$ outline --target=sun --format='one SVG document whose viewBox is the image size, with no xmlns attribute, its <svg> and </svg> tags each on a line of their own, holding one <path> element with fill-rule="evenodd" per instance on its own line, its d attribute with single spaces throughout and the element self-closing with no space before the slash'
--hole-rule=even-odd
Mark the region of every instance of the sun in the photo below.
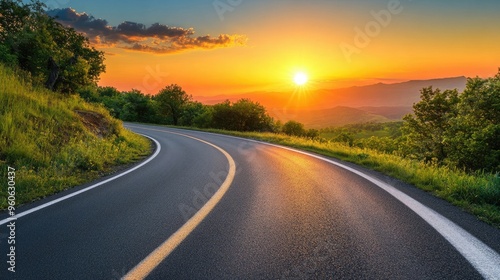
<svg viewBox="0 0 500 280">
<path fill-rule="evenodd" d="M 303 72 L 297 72 L 294 77 L 294 83 L 299 86 L 301 86 L 305 85 L 308 81 L 308 76 Z"/>
</svg>

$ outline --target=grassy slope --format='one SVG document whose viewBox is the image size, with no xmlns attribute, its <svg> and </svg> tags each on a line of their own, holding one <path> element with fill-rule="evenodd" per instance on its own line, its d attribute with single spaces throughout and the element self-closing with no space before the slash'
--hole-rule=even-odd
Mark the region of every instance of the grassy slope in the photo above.
<svg viewBox="0 0 500 280">
<path fill-rule="evenodd" d="M 500 179 L 499 175 L 483 174 L 471 175 L 459 170 L 452 170 L 448 168 L 435 166 L 389 154 L 382 153 L 374 150 L 351 147 L 339 143 L 306 139 L 271 133 L 240 132 L 209 129 L 204 131 L 254 139 L 305 150 L 354 163 L 383 173 L 418 187 L 450 202 L 475 215 L 480 219 L 500 229 Z"/>
<path fill-rule="evenodd" d="M 341 127 L 335 128 L 334 130 L 320 131 L 320 137 L 329 140 L 337 138 L 340 132 L 344 132 L 351 133 L 352 137 L 357 140 L 362 139 L 373 137 L 381 138 L 384 137 L 394 138 L 394 135 L 399 135 L 398 130 L 402 126 L 402 122 L 387 122 L 385 123 L 372 124 L 368 123 L 359 123 L 359 125 L 349 125 Z"/>
<path fill-rule="evenodd" d="M 389 131 L 382 130 L 379 130 L 375 131 L 361 131 L 353 134 L 354 139 L 362 139 L 372 137 L 390 137 L 391 135 Z M 334 139 L 337 135 L 338 137 L 338 133 L 332 132 L 320 132 L 320 137 L 327 139 Z"/>
<path fill-rule="evenodd" d="M 0 186 L 0 210 L 7 207 L 7 166 L 16 168 L 16 204 L 26 203 L 96 178 L 112 170 L 113 166 L 129 163 L 138 159 L 150 152 L 150 144 L 148 140 L 131 133 L 123 128 L 121 122 L 111 118 L 108 112 L 100 107 L 88 104 L 74 96 L 65 96 L 42 89 L 32 88 L 9 69 L 0 64 L 0 180 L 4 181 Z M 85 119 L 85 116 L 96 116 L 99 121 Z M 76 112 L 89 112 L 83 117 Z"/>
</svg>

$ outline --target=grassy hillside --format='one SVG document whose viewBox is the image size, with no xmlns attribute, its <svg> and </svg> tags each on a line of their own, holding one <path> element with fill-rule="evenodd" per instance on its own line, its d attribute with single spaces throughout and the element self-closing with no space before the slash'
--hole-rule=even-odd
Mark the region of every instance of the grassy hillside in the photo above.
<svg viewBox="0 0 500 280">
<path fill-rule="evenodd" d="M 133 134 L 123 128 L 121 122 L 113 119 L 105 109 L 98 106 L 87 104 L 77 96 L 66 96 L 43 89 L 34 88 L 11 70 L 0 64 L 0 175 L 3 181 L 0 191 L 0 210 L 7 207 L 7 167 L 15 168 L 16 204 L 23 204 L 77 185 L 112 171 L 115 166 L 128 163 L 137 160 L 150 152 L 150 144 L 148 140 Z"/>
<path fill-rule="evenodd" d="M 351 124 L 340 127 L 336 127 L 328 128 L 320 130 L 320 134 L 319 136 L 329 141 L 335 141 L 339 139 L 339 135 L 346 134 L 354 140 L 367 139 L 373 137 L 379 138 L 383 138 L 387 137 L 394 140 L 402 134 L 401 129 L 403 122 L 388 122 L 384 123 L 365 123 Z"/>
</svg>

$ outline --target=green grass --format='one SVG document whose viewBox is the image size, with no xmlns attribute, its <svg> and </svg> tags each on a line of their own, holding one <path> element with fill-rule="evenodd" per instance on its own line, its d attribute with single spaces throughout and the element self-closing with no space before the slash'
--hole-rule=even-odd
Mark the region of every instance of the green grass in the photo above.
<svg viewBox="0 0 500 280">
<path fill-rule="evenodd" d="M 42 89 L 33 88 L 14 72 L 0 65 L 0 180 L 5 180 L 0 185 L 0 209 L 5 209 L 7 205 L 7 170 L 9 166 L 16 169 L 16 201 L 18 205 L 42 198 L 96 178 L 113 170 L 115 166 L 132 162 L 150 153 L 150 145 L 149 141 L 124 129 L 120 122 L 110 117 L 108 111 L 99 106 L 86 103 L 76 96 L 65 96 Z M 489 174 L 468 174 L 462 171 L 423 163 L 394 155 L 323 140 L 313 140 L 271 133 L 245 133 L 210 129 L 206 131 L 259 140 L 305 150 L 351 162 L 379 171 L 430 192 L 474 214 L 480 219 L 500 228 L 500 177 Z M 103 117 L 108 130 L 103 135 L 99 136 L 83 123 L 76 111 L 93 112 Z"/>
<path fill-rule="evenodd" d="M 308 151 L 354 163 L 385 174 L 422 189 L 450 202 L 475 215 L 480 219 L 500 229 L 500 176 L 491 174 L 469 174 L 462 171 L 420 162 L 402 157 L 373 150 L 347 146 L 341 143 L 295 137 L 272 133 L 239 132 L 209 129 L 204 129 L 204 131 L 253 139 L 286 146 Z"/>
<path fill-rule="evenodd" d="M 77 96 L 66 96 L 43 89 L 32 87 L 29 82 L 24 82 L 21 75 L 0 64 L 0 180 L 4 181 L 0 186 L 0 209 L 7 208 L 7 170 L 9 166 L 16 169 L 16 201 L 17 205 L 33 201 L 94 179 L 112 171 L 116 166 L 136 161 L 150 152 L 150 145 L 149 141 L 124 129 L 121 122 L 110 117 L 109 112 L 100 106 L 87 104 Z M 91 112 L 104 118 L 100 123 L 106 128 L 103 135 L 94 134 L 82 121 L 76 111 Z"/>
<path fill-rule="evenodd" d="M 353 133 L 353 138 L 356 139 L 363 139 L 373 137 L 390 137 L 391 135 L 389 131 L 381 130 L 377 131 L 362 131 L 355 133 Z M 338 134 L 337 132 L 320 132 L 320 137 L 327 139 L 335 139 L 335 137 L 339 135 Z"/>
<path fill-rule="evenodd" d="M 402 124 L 402 122 L 389 122 L 387 123 L 371 123 L 351 124 L 340 127 L 324 129 L 320 130 L 320 137 L 324 138 L 328 140 L 334 140 L 341 132 L 348 133 L 352 136 L 354 140 L 358 140 L 365 139 L 372 137 L 376 137 L 381 138 L 383 137 L 394 138 L 400 135 L 400 127 Z"/>
</svg>

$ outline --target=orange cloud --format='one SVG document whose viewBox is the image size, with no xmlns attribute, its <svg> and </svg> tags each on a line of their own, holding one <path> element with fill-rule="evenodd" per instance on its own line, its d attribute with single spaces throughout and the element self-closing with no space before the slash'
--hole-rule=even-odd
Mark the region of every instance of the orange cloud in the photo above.
<svg viewBox="0 0 500 280">
<path fill-rule="evenodd" d="M 206 36 L 202 36 L 194 38 L 188 37 L 182 37 L 160 41 L 154 39 L 152 42 L 140 43 L 136 43 L 129 47 L 123 47 L 126 49 L 138 51 L 158 53 L 175 53 L 187 50 L 200 49 L 209 49 L 239 46 L 244 46 L 247 40 L 246 36 L 221 34 L 217 37 Z"/>
<path fill-rule="evenodd" d="M 101 19 L 97 19 L 85 13 L 78 13 L 71 8 L 51 10 L 46 13 L 58 22 L 85 34 L 94 45 L 104 47 L 115 47 L 130 50 L 165 54 L 197 49 L 206 49 L 225 48 L 246 45 L 247 39 L 245 35 L 234 35 L 222 34 L 216 37 L 208 35 L 195 37 L 193 36 L 195 32 L 193 28 L 172 27 L 156 23 L 148 27 L 140 23 L 126 21 L 115 27 L 110 26 L 106 20 Z"/>
</svg>

